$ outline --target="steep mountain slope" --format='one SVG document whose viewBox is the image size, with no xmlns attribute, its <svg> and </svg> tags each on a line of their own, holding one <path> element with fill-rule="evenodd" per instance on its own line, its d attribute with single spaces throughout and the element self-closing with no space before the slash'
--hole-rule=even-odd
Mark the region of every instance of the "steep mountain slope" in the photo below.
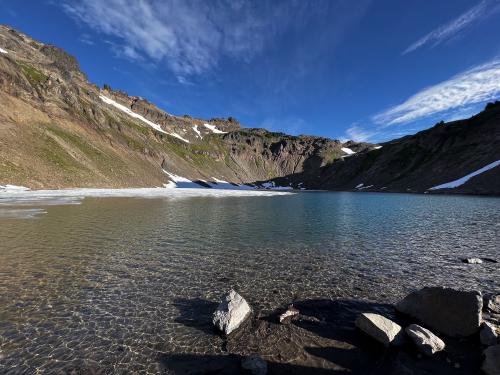
<svg viewBox="0 0 500 375">
<path fill-rule="evenodd" d="M 243 129 L 233 118 L 204 120 L 170 115 L 142 98 L 128 96 L 125 92 L 114 91 L 107 85 L 103 90 L 88 82 L 74 58 L 59 48 L 38 42 L 6 26 L 0 26 L 0 46 L 5 52 L 0 55 L 0 184 L 15 184 L 38 188 L 52 188 L 94 186 L 102 187 L 161 186 L 171 179 L 164 171 L 193 180 L 209 181 L 224 180 L 233 183 L 253 183 L 309 170 L 325 165 L 345 154 L 341 142 L 317 137 L 294 137 L 258 129 Z"/>
<path fill-rule="evenodd" d="M 217 187 L 216 182 L 222 180 L 232 184 L 270 185 L 268 180 L 277 185 L 313 189 L 408 192 L 500 194 L 500 165 L 470 178 L 462 185 L 449 189 L 428 190 L 433 187 L 461 178 L 500 159 L 500 103 L 492 103 L 482 112 L 471 119 L 439 124 L 430 129 L 386 143 L 381 146 L 366 143 L 346 142 L 311 136 L 291 136 L 259 129 L 244 128 L 233 118 L 207 120 L 168 114 L 144 99 L 105 87 L 101 89 L 88 81 L 75 58 L 55 46 L 46 45 L 8 27 L 0 26 L 0 185 L 12 184 L 38 188 L 89 187 L 145 187 L 171 185 L 182 177 L 205 187 Z"/>
<path fill-rule="evenodd" d="M 427 130 L 385 143 L 380 149 L 374 149 L 359 153 L 335 162 L 321 170 L 319 178 L 311 183 L 308 187 L 322 189 L 377 191 L 453 193 L 490 194 L 500 194 L 500 168 L 496 167 L 474 176 L 462 185 L 451 189 L 427 190 L 442 184 L 459 179 L 500 159 L 500 102 L 488 104 L 485 110 L 469 119 L 446 123 L 442 122 Z"/>
</svg>

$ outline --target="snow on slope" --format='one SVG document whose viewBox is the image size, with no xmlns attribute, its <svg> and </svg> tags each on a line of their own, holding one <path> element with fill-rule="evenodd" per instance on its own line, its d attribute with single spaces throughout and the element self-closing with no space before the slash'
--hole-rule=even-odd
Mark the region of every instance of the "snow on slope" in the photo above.
<svg viewBox="0 0 500 375">
<path fill-rule="evenodd" d="M 168 134 L 183 141 L 187 143 L 189 143 L 189 140 L 188 140 L 184 138 L 178 134 L 174 132 L 175 133 L 166 133 Z"/>
<path fill-rule="evenodd" d="M 99 95 L 100 99 L 107 104 L 111 105 L 120 110 L 126 113 L 132 117 L 136 118 L 142 121 L 150 126 L 154 129 L 165 134 L 170 135 L 183 141 L 189 143 L 189 141 L 178 134 L 174 132 L 175 133 L 169 133 L 163 130 L 160 125 L 155 123 L 136 113 L 127 107 L 103 95 Z"/>
<path fill-rule="evenodd" d="M 5 50 L 1 48 L 0 49 L 0 53 L 7 54 L 9 53 Z"/>
<path fill-rule="evenodd" d="M 193 130 L 197 133 L 198 137 L 202 139 L 203 138 L 200 131 L 198 129 L 198 125 L 194 125 L 193 128 Z"/>
<path fill-rule="evenodd" d="M 349 148 L 345 147 L 342 147 L 341 150 L 347 154 L 350 155 L 355 154 L 355 152 Z"/>
<path fill-rule="evenodd" d="M 451 188 L 455 188 L 460 186 L 467 182 L 467 181 L 473 177 L 500 165 L 500 160 L 498 160 L 494 162 L 489 164 L 484 167 L 469 174 L 463 177 L 453 181 L 436 186 L 430 188 L 427 190 L 433 190 Z"/>
<path fill-rule="evenodd" d="M 226 134 L 227 132 L 222 131 L 216 128 L 216 126 L 205 123 L 204 126 L 210 130 L 214 133 L 219 134 Z"/>
</svg>

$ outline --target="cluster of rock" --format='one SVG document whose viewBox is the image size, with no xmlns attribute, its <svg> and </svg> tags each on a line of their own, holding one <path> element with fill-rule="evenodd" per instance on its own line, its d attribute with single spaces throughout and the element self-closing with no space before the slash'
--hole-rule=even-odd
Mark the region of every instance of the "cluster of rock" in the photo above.
<svg viewBox="0 0 500 375">
<path fill-rule="evenodd" d="M 500 347 L 499 343 L 500 327 L 500 294 L 483 298 L 481 292 L 473 291 L 463 291 L 439 287 L 427 287 L 411 293 L 395 305 L 396 310 L 403 315 L 405 321 L 415 320 L 405 328 L 387 317 L 376 313 L 368 312 L 360 314 L 355 321 L 355 326 L 365 334 L 385 346 L 397 347 L 411 343 L 420 352 L 429 357 L 445 350 L 446 346 L 445 341 L 440 336 L 454 338 L 463 338 L 478 334 L 481 344 L 486 347 L 483 353 L 484 358 L 482 369 L 487 375 L 500 375 Z M 223 298 L 213 315 L 213 325 L 227 336 L 240 327 L 251 315 L 252 309 L 242 296 L 232 289 Z M 262 375 L 267 373 L 267 362 L 257 354 L 242 359 L 241 367 L 253 373 Z M 278 318 L 277 323 L 288 324 L 299 317 L 300 311 L 291 304 Z"/>
<path fill-rule="evenodd" d="M 425 326 L 449 337 L 467 337 L 480 332 L 480 338 L 481 344 L 489 347 L 483 351 L 484 359 L 482 370 L 489 375 L 500 375 L 500 354 L 498 317 L 500 317 L 500 294 L 486 299 L 485 308 L 487 317 L 494 316 L 495 320 L 488 321 L 483 319 L 483 295 L 475 290 L 470 292 L 438 287 L 426 287 L 407 296 L 396 305 L 396 309 L 408 317 L 413 318 Z M 387 346 L 401 346 L 407 338 L 413 342 L 419 351 L 428 356 L 444 350 L 446 346 L 444 341 L 429 329 L 417 324 L 411 324 L 404 331 L 400 325 L 381 315 L 370 313 L 362 313 L 356 321 L 356 327 L 377 341 Z"/>
</svg>

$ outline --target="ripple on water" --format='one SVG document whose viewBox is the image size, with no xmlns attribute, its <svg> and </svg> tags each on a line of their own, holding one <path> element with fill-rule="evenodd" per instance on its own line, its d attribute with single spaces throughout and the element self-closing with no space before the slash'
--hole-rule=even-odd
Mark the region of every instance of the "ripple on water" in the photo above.
<svg viewBox="0 0 500 375">
<path fill-rule="evenodd" d="M 31 210 L 47 212 L 33 220 L 14 220 L 0 215 L 0 356 L 0 372 L 32 373 L 37 369 L 45 373 L 76 370 L 86 373 L 94 371 L 158 373 L 158 355 L 175 353 L 215 355 L 225 353 L 222 339 L 212 331 L 210 316 L 220 296 L 231 287 L 236 288 L 259 313 L 265 313 L 296 300 L 352 297 L 393 302 L 414 288 L 434 284 L 491 290 L 500 284 L 500 276 L 496 264 L 468 265 L 459 262 L 462 256 L 498 258 L 498 198 L 438 197 L 384 194 L 308 193 L 279 197 L 197 198 L 181 200 L 113 198 L 84 200 L 80 205 L 6 206 L 7 210 Z"/>
</svg>

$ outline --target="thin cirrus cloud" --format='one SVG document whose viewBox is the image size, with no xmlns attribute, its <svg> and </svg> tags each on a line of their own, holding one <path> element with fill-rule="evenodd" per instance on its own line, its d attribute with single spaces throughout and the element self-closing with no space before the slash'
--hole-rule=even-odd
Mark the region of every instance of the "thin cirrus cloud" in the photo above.
<svg viewBox="0 0 500 375">
<path fill-rule="evenodd" d="M 352 124 L 345 132 L 345 136 L 342 139 L 342 141 L 352 140 L 358 142 L 365 142 L 373 138 L 377 133 L 376 131 L 370 130 L 367 129 L 355 123 L 356 124 Z"/>
<path fill-rule="evenodd" d="M 435 46 L 455 36 L 467 28 L 488 17 L 500 10 L 500 0 L 483 0 L 468 10 L 457 18 L 432 31 L 409 46 L 403 53 L 403 55 L 407 54 L 416 50 L 419 48 L 429 44 Z"/>
<path fill-rule="evenodd" d="M 422 90 L 411 97 L 401 104 L 388 109 L 372 117 L 373 122 L 383 127 L 411 122 L 437 114 L 462 110 L 472 105 L 485 102 L 491 100 L 497 99 L 500 94 L 500 58 L 499 58 L 461 73 L 448 80 Z"/>
<path fill-rule="evenodd" d="M 157 64 L 163 63 L 175 74 L 180 82 L 189 82 L 188 77 L 209 71 L 216 67 L 221 57 L 226 56 L 244 61 L 248 61 L 256 54 L 262 51 L 266 44 L 286 28 L 293 27 L 297 19 L 303 19 L 306 15 L 307 2 L 295 2 L 288 6 L 280 3 L 266 2 L 254 3 L 243 1 L 217 0 L 211 1 L 161 1 L 157 0 L 143 1 L 111 0 L 76 0 L 63 3 L 63 10 L 74 19 L 97 32 L 113 38 L 114 51 L 120 56 L 139 61 L 146 58 Z M 289 17 L 277 17 L 287 13 Z"/>
</svg>

